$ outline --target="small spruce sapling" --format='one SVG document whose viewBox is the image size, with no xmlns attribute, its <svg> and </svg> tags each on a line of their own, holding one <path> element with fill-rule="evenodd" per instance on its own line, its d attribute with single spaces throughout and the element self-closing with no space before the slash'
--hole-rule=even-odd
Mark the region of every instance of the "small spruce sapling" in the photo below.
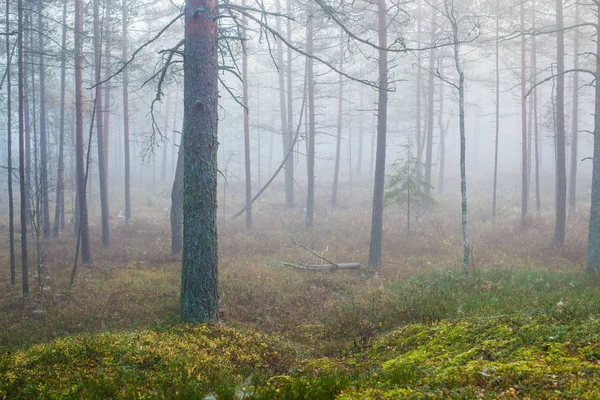
<svg viewBox="0 0 600 400">
<path fill-rule="evenodd" d="M 385 201 L 385 205 L 396 204 L 402 208 L 406 208 L 407 218 L 407 234 L 410 235 L 411 229 L 411 210 L 422 208 L 437 202 L 431 195 L 427 194 L 426 189 L 433 190 L 433 185 L 423 177 L 420 172 L 422 165 L 418 165 L 418 161 L 413 152 L 413 145 L 411 137 L 407 136 L 405 143 L 401 146 L 403 154 L 392 166 L 392 173 L 388 175 L 388 181 L 386 186 Z"/>
</svg>

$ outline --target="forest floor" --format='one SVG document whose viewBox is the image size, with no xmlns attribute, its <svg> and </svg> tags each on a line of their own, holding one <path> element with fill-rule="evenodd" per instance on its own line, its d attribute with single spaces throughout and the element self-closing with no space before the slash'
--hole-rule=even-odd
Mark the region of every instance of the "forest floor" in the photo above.
<svg viewBox="0 0 600 400">
<path fill-rule="evenodd" d="M 27 300 L 20 297 L 20 286 L 8 286 L 8 249 L 6 224 L 0 227 L 0 398 L 199 398 L 236 399 L 495 398 L 595 398 L 600 388 L 600 277 L 584 273 L 588 216 L 583 211 L 569 217 L 565 247 L 552 248 L 553 215 L 550 210 L 528 220 L 526 229 L 520 227 L 517 209 L 503 208 L 494 223 L 488 209 L 473 207 L 470 213 L 473 254 L 468 278 L 460 270 L 462 246 L 457 203 L 440 204 L 413 224 L 414 232 L 407 236 L 402 210 L 387 209 L 384 230 L 384 264 L 377 270 L 366 267 L 371 222 L 368 192 L 356 194 L 354 203 L 335 210 L 320 206 L 314 229 L 305 232 L 303 209 L 287 210 L 271 201 L 257 203 L 253 233 L 245 233 L 243 220 L 220 219 L 219 265 L 221 324 L 192 326 L 179 323 L 180 257 L 171 256 L 167 196 L 138 195 L 138 216 L 128 226 L 116 217 L 112 222 L 110 249 L 101 249 L 99 226 L 92 226 L 94 265 L 79 267 L 75 286 L 68 286 L 75 240 L 66 233 L 62 238 L 42 241 L 43 267 L 39 275 L 33 266 L 30 275 L 32 294 Z M 282 262 L 316 261 L 296 247 L 292 239 L 337 262 L 360 262 L 364 266 L 356 271 L 303 271 L 283 266 Z"/>
</svg>

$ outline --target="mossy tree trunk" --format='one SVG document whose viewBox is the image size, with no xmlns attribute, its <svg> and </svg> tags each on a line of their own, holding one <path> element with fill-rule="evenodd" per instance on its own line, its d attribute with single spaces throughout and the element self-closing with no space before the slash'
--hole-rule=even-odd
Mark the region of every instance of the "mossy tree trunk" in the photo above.
<svg viewBox="0 0 600 400">
<path fill-rule="evenodd" d="M 188 0 L 185 7 L 184 100 L 184 194 L 183 198 L 184 234 L 182 268 L 181 303 L 180 313 L 183 320 L 191 323 L 214 321 L 218 319 L 218 290 L 217 228 L 216 224 L 217 212 L 217 152 L 218 148 L 217 129 L 218 62 L 217 57 L 217 20 L 218 16 L 216 0 Z"/>
</svg>

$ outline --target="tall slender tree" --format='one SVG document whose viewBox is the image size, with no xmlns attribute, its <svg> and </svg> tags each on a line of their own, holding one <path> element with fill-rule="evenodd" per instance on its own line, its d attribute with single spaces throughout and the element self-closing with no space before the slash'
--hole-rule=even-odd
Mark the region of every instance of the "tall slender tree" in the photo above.
<svg viewBox="0 0 600 400">
<path fill-rule="evenodd" d="M 387 32 L 388 24 L 386 0 L 377 0 L 378 35 L 379 56 L 378 67 L 378 82 L 379 88 L 378 93 L 379 97 L 377 115 L 377 153 L 375 161 L 375 167 L 371 233 L 369 259 L 369 265 L 376 267 L 381 266 L 382 255 L 383 215 L 385 176 L 386 150 L 387 117 L 388 93 L 388 55 L 386 50 L 387 46 Z"/>
<path fill-rule="evenodd" d="M 26 199 L 27 194 L 26 190 L 25 169 L 25 124 L 24 111 L 25 107 L 24 102 L 25 95 L 24 90 L 25 81 L 24 66 L 24 42 L 23 38 L 25 29 L 23 14 L 23 0 L 18 0 L 18 46 L 19 50 L 18 57 L 18 76 L 19 98 L 19 170 L 20 192 L 20 214 L 21 236 L 21 260 L 22 282 L 22 294 L 24 298 L 29 296 L 27 244 L 27 212 L 28 214 Z"/>
<path fill-rule="evenodd" d="M 7 89 L 7 177 L 9 204 L 9 246 L 10 268 L 10 284 L 15 286 L 16 280 L 15 244 L 14 235 L 14 214 L 12 161 L 12 101 L 11 62 L 12 56 L 10 46 L 10 37 L 6 35 L 6 57 L 7 63 L 6 67 Z M 10 2 L 6 0 L 6 32 L 10 32 Z"/>
<path fill-rule="evenodd" d="M 557 40 L 557 54 L 556 119 L 557 128 L 556 137 L 556 215 L 555 230 L 553 242 L 554 246 L 563 246 L 565 238 L 567 188 L 566 175 L 565 115 L 565 109 L 564 92 L 565 88 L 564 79 L 564 31 L 563 8 L 562 0 L 556 0 L 556 18 Z"/>
<path fill-rule="evenodd" d="M 436 54 L 436 48 L 435 43 L 436 39 L 437 19 L 438 10 L 437 9 L 437 3 L 435 0 L 432 4 L 432 11 L 430 39 L 429 64 L 427 103 L 428 110 L 427 115 L 427 129 L 426 138 L 425 161 L 425 174 L 424 179 L 427 183 L 432 181 L 433 147 L 434 125 L 434 96 L 435 92 L 434 77 L 434 73 Z M 424 190 L 426 195 L 429 196 L 431 191 L 431 185 L 425 185 Z"/>
<path fill-rule="evenodd" d="M 39 108 L 40 156 L 40 183 L 39 187 L 41 200 L 41 208 L 38 212 L 43 214 L 43 234 L 45 238 L 50 237 L 50 212 L 49 208 L 48 159 L 47 117 L 46 96 L 45 49 L 45 45 L 44 41 L 45 31 L 43 17 L 44 9 L 43 0 L 38 0 L 38 19 L 37 23 L 38 37 L 39 67 L 39 91 L 40 99 Z"/>
<path fill-rule="evenodd" d="M 103 85 L 99 83 L 102 81 L 102 39 L 100 15 L 100 7 L 99 0 L 94 0 L 93 4 L 94 32 L 95 75 L 96 85 L 95 91 L 96 115 L 96 123 L 98 159 L 98 168 L 101 208 L 102 242 L 103 247 L 110 247 L 109 209 L 108 189 L 107 174 L 107 162 L 106 151 L 103 100 Z"/>
<path fill-rule="evenodd" d="M 306 51 L 308 55 L 306 62 L 307 62 L 308 98 L 308 117 L 309 121 L 308 125 L 307 174 L 308 181 L 307 196 L 306 217 L 305 224 L 306 228 L 312 228 L 314 221 L 315 173 L 315 90 L 314 65 L 312 56 L 314 43 L 314 16 L 309 9 L 308 21 L 306 28 Z"/>
<path fill-rule="evenodd" d="M 56 204 L 53 231 L 53 236 L 58 238 L 61 221 L 64 221 L 64 149 L 65 129 L 66 85 L 66 53 L 64 50 L 66 48 L 67 28 L 66 20 L 67 14 L 67 0 L 63 0 L 62 29 L 62 34 L 61 45 L 63 50 L 60 55 L 61 60 L 60 81 L 60 111 L 59 134 L 59 143 L 58 164 L 56 190 Z"/>
<path fill-rule="evenodd" d="M 331 203 L 332 208 L 337 208 L 338 192 L 338 188 L 340 167 L 342 132 L 343 110 L 343 76 L 339 73 L 338 80 L 338 115 L 337 124 L 336 147 L 336 151 L 334 173 L 333 185 Z M 342 73 L 344 70 L 344 37 L 342 31 L 340 37 L 339 55 L 340 59 L 339 64 L 339 69 Z"/>
<path fill-rule="evenodd" d="M 579 70 L 580 64 L 579 60 L 580 44 L 580 33 L 578 27 L 573 30 L 574 36 L 574 44 L 573 55 L 574 59 L 572 111 L 572 129 L 571 152 L 571 158 L 569 188 L 569 212 L 574 213 L 576 209 L 577 179 L 578 155 L 578 142 L 579 120 Z M 580 21 L 580 2 L 575 2 L 575 25 L 579 25 Z"/>
<path fill-rule="evenodd" d="M 528 168 L 527 163 L 528 159 L 527 144 L 527 126 L 526 87 L 527 83 L 526 76 L 526 36 L 522 34 L 521 41 L 521 100 L 521 129 L 522 149 L 521 172 L 521 224 L 524 228 L 526 222 L 526 218 L 528 213 Z M 522 1 L 520 7 L 520 28 L 523 33 L 525 30 L 525 1 Z"/>
<path fill-rule="evenodd" d="M 493 195 L 492 216 L 495 220 L 497 209 L 497 193 L 498 171 L 499 140 L 500 126 L 500 69 L 499 60 L 500 54 L 499 50 L 500 36 L 500 0 L 496 0 L 495 32 L 495 76 L 496 80 L 495 93 L 495 133 L 494 156 L 494 167 L 493 190 Z"/>
<path fill-rule="evenodd" d="M 244 137 L 245 182 L 246 219 L 246 227 L 247 231 L 251 231 L 252 227 L 252 184 L 251 171 L 250 148 L 249 104 L 248 81 L 248 64 L 247 29 L 247 17 L 243 15 L 242 20 L 243 29 L 242 52 L 243 96 L 243 115 Z M 281 114 L 286 117 L 285 100 L 282 87 L 280 87 L 280 104 L 282 105 Z M 284 72 L 283 65 L 280 65 L 280 84 Z M 284 138 L 285 147 L 289 149 L 289 144 L 286 138 Z M 242 0 L 242 6 L 246 7 L 246 0 Z M 288 123 L 282 119 L 282 127 L 284 122 Z M 281 41 L 278 41 L 281 48 Z"/>
<path fill-rule="evenodd" d="M 125 216 L 125 222 L 129 223 L 131 219 L 131 199 L 130 190 L 131 186 L 130 165 L 130 148 L 129 115 L 129 67 L 125 65 L 122 76 L 123 82 L 123 129 L 124 151 L 124 166 Z M 122 5 L 121 9 L 122 15 L 122 60 L 125 64 L 129 57 L 128 22 L 128 4 L 127 0 L 122 0 Z"/>
<path fill-rule="evenodd" d="M 88 216 L 86 186 L 86 171 L 84 161 L 84 141 L 83 132 L 84 128 L 83 113 L 83 39 L 84 35 L 83 28 L 83 0 L 75 0 L 75 25 L 74 30 L 75 38 L 74 42 L 75 46 L 75 97 L 76 131 L 76 170 L 78 209 L 79 221 L 76 234 L 80 236 L 82 262 L 88 265 L 91 261 L 91 254 L 89 236 Z"/>
</svg>

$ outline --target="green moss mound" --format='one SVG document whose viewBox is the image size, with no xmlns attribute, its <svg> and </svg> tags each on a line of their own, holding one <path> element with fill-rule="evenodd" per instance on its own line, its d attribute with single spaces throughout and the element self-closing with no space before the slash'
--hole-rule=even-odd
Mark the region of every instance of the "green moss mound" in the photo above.
<svg viewBox="0 0 600 400">
<path fill-rule="evenodd" d="M 220 399 L 234 398 L 245 390 L 244 383 L 253 373 L 264 371 L 274 374 L 288 370 L 290 364 L 294 359 L 294 352 L 285 343 L 255 332 L 235 330 L 221 325 L 182 325 L 163 331 L 147 331 L 75 336 L 58 340 L 13 353 L 6 353 L 0 356 L 0 398 L 17 399 L 41 398 L 58 399 L 155 398 L 200 398 L 210 393 Z"/>
<path fill-rule="evenodd" d="M 583 316 L 568 309 L 576 306 L 566 302 L 557 305 L 555 312 L 544 315 L 516 314 L 501 316 L 468 318 L 431 324 L 413 324 L 393 331 L 377 339 L 368 350 L 336 358 L 298 358 L 294 349 L 284 342 L 257 332 L 233 329 L 222 325 L 179 326 L 164 330 L 86 335 L 62 339 L 3 356 L 0 360 L 0 398 L 106 398 L 283 399 L 406 399 L 537 398 L 574 399 L 597 398 L 600 391 L 600 320 L 591 315 Z"/>
</svg>

